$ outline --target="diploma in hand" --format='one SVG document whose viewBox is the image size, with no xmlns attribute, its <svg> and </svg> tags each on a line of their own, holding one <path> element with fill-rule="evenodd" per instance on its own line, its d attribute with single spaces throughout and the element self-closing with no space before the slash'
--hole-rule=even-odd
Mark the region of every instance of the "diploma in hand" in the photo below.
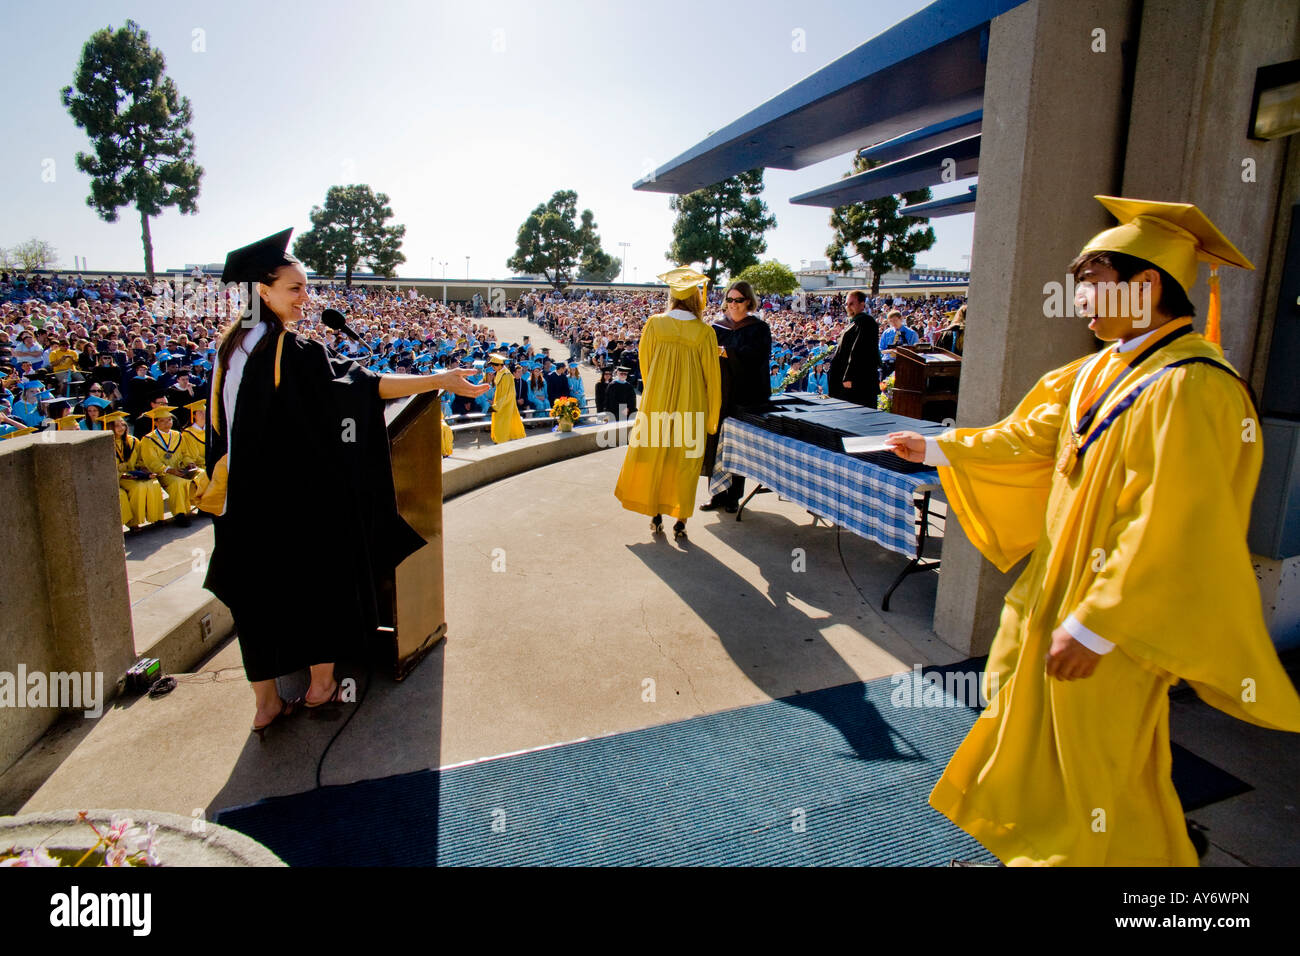
<svg viewBox="0 0 1300 956">
<path fill-rule="evenodd" d="M 884 436 L 869 436 L 867 437 L 843 437 L 842 442 L 845 453 L 850 455 L 887 452 L 893 452 L 893 447 Z"/>
</svg>

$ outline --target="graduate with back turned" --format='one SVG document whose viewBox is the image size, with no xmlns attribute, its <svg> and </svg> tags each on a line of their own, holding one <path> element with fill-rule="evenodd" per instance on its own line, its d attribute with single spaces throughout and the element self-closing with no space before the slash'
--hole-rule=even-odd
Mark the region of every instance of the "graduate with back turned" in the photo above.
<svg viewBox="0 0 1300 956">
<path fill-rule="evenodd" d="M 1046 374 L 1005 420 L 985 428 L 956 428 L 929 440 L 911 431 L 888 436 L 897 454 L 908 460 L 936 465 L 950 508 L 980 552 L 1004 572 L 1027 554 L 1031 559 L 1007 596 L 984 676 L 989 706 L 957 750 L 930 797 L 930 804 L 989 848 L 1003 862 L 1020 865 L 1196 865 L 1197 857 L 1171 777 L 1168 690 L 1181 679 L 1214 708 L 1262 727 L 1300 732 L 1300 701 L 1268 635 L 1246 536 L 1262 456 L 1258 415 L 1247 387 L 1220 350 L 1217 275 L 1213 270 L 1206 335 L 1195 333 L 1187 292 L 1197 280 L 1198 262 L 1254 267 L 1192 204 L 1097 197 L 1121 222 L 1091 239 L 1070 267 L 1079 285 L 1075 301 L 1106 348 Z"/>
</svg>

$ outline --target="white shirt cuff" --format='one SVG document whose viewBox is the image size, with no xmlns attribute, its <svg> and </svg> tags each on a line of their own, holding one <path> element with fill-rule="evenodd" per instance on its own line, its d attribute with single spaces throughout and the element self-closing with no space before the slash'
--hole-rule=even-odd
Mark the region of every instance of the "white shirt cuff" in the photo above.
<svg viewBox="0 0 1300 956">
<path fill-rule="evenodd" d="M 1062 627 L 1076 640 L 1090 650 L 1100 655 L 1108 654 L 1114 647 L 1114 643 L 1107 640 L 1084 626 L 1071 615 L 1063 622 Z"/>
<path fill-rule="evenodd" d="M 931 466 L 940 466 L 949 467 L 950 463 L 945 454 L 939 447 L 936 439 L 932 437 L 925 437 L 925 450 L 923 464 Z"/>
</svg>

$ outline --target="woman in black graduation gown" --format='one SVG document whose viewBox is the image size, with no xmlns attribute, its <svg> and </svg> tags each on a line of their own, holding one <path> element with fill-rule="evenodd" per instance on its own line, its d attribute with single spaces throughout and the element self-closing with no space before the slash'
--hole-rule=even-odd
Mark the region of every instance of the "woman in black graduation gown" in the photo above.
<svg viewBox="0 0 1300 956">
<path fill-rule="evenodd" d="M 718 442 L 723 420 L 739 408 L 765 405 L 771 394 L 769 371 L 772 343 L 770 327 L 755 314 L 758 310 L 758 301 L 749 282 L 737 281 L 728 288 L 724 296 L 724 317 L 713 324 L 720 348 L 722 402 L 718 432 L 708 437 L 702 464 L 702 473 L 707 482 L 714 469 Z M 711 498 L 700 510 L 707 511 L 723 508 L 730 513 L 734 513 L 744 492 L 744 477 L 734 474 L 728 490 Z"/>
<path fill-rule="evenodd" d="M 232 322 L 219 343 L 207 430 L 207 468 L 210 475 L 227 454 L 228 480 L 224 511 L 214 518 L 215 544 L 204 585 L 231 609 L 248 679 L 253 685 L 257 708 L 252 730 L 258 734 L 297 703 L 280 699 L 274 678 L 309 667 L 312 681 L 303 702 L 311 708 L 338 698 L 334 661 L 363 651 L 378 622 L 377 583 L 425 542 L 397 512 L 383 411 L 383 400 L 439 389 L 473 397 L 488 388 L 465 381 L 472 370 L 455 370 L 435 375 L 379 375 L 350 360 L 330 356 L 322 344 L 293 334 L 292 324 L 303 317 L 308 298 L 306 274 L 300 262 L 286 252 L 291 229 L 230 253 L 221 282 L 251 283 L 253 316 Z"/>
</svg>

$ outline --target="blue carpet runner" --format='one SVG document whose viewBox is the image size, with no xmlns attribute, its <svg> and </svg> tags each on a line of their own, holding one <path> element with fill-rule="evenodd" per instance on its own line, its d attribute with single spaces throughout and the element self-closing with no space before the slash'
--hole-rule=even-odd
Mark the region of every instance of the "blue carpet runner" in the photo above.
<svg viewBox="0 0 1300 956">
<path fill-rule="evenodd" d="M 890 677 L 866 683 L 855 683 L 707 716 L 441 771 L 430 770 L 321 789 L 221 811 L 216 820 L 260 841 L 292 866 L 372 865 L 689 866 L 842 865 L 945 866 L 953 859 L 996 863 L 984 848 L 928 806 L 927 796 L 975 718 L 975 712 L 946 698 L 949 707 L 892 707 Z"/>
</svg>

